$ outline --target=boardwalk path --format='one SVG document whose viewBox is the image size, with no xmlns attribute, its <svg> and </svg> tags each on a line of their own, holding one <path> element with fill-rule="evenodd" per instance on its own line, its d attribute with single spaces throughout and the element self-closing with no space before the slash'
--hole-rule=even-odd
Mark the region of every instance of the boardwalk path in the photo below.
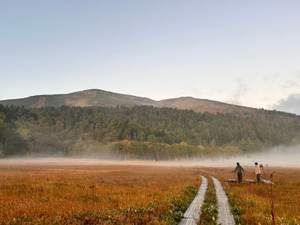
<svg viewBox="0 0 300 225">
<path fill-rule="evenodd" d="M 212 177 L 216 191 L 217 202 L 218 206 L 218 216 L 217 223 L 223 225 L 234 225 L 235 223 L 235 221 L 233 216 L 230 211 L 230 208 L 228 203 L 228 199 L 218 179 Z"/>
<path fill-rule="evenodd" d="M 204 199 L 208 184 L 207 182 L 207 178 L 204 177 L 204 176 L 200 176 L 202 177 L 202 181 L 200 187 L 196 196 L 191 204 L 187 210 L 184 214 L 184 217 L 179 224 L 180 225 L 197 225 L 200 219 L 201 207 L 204 201 Z"/>
</svg>

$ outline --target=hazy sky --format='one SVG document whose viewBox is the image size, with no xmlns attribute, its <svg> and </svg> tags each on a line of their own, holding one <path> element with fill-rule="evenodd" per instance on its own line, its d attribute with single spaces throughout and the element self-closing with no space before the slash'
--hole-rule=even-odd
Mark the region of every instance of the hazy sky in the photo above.
<svg viewBox="0 0 300 225">
<path fill-rule="evenodd" d="M 16 0 L 12 1 L 0 0 L 0 99 L 18 98 L 41 94 L 66 93 L 94 88 L 115 92 L 146 97 L 156 100 L 186 96 L 209 99 L 259 108 L 278 109 L 300 114 L 300 0 L 253 0 L 249 1 L 231 0 L 165 0 L 137 1 L 127 0 L 74 0 L 70 1 L 52 0 Z"/>
</svg>

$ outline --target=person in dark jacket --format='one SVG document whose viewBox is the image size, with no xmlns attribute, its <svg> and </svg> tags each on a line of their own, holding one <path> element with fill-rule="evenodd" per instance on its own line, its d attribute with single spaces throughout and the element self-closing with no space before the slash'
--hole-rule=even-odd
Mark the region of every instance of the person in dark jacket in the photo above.
<svg viewBox="0 0 300 225">
<path fill-rule="evenodd" d="M 260 177 L 261 171 L 260 167 L 256 161 L 255 164 L 255 173 L 257 177 L 257 182 L 260 183 Z"/>
<path fill-rule="evenodd" d="M 240 165 L 237 161 L 237 165 L 234 172 L 235 174 L 237 171 L 238 178 L 238 182 L 241 183 L 242 181 L 242 173 L 244 172 L 244 168 L 243 170 L 242 166 L 240 166 Z"/>
</svg>

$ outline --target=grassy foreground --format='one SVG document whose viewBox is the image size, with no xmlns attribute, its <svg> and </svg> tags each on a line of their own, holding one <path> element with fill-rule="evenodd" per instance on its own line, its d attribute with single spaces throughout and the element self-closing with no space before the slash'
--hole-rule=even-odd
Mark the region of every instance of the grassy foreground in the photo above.
<svg viewBox="0 0 300 225">
<path fill-rule="evenodd" d="M 196 176 L 190 169 L 178 168 L 135 166 L 31 166 L 6 166 L 0 166 L 0 224 L 175 224 L 180 221 L 182 215 L 194 197 L 201 181 L 200 176 Z"/>
<path fill-rule="evenodd" d="M 209 174 L 219 179 L 228 195 L 237 224 L 272 224 L 271 209 L 271 186 L 260 184 L 227 184 L 227 178 L 233 178 L 232 168 L 221 168 L 168 166 L 110 165 L 84 165 L 80 166 L 70 165 L 34 165 L 0 164 L 0 224 L 175 224 L 180 221 L 182 214 L 186 209 L 193 198 L 201 182 L 200 174 L 204 175 L 210 180 Z M 275 170 L 274 179 L 275 184 L 272 188 L 276 224 L 300 224 L 300 168 L 270 168 L 266 173 L 266 177 L 270 179 L 269 175 Z M 254 179 L 255 175 L 252 167 L 245 167 L 244 179 Z M 210 195 L 214 193 L 212 184 L 210 186 Z M 213 196 L 206 201 L 212 201 Z M 207 209 L 211 208 L 207 204 Z"/>
</svg>

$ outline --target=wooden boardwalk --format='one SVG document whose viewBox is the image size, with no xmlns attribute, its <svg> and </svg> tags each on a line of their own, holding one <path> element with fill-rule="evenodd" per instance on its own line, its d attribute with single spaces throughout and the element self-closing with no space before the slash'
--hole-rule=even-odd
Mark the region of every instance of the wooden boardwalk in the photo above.
<svg viewBox="0 0 300 225">
<path fill-rule="evenodd" d="M 216 191 L 216 194 L 218 209 L 217 224 L 226 225 L 235 225 L 235 221 L 233 216 L 230 210 L 230 207 L 228 203 L 228 199 L 225 193 L 219 180 L 214 177 L 211 177 L 213 180 Z"/>
<path fill-rule="evenodd" d="M 205 195 L 208 185 L 207 179 L 203 176 L 200 177 L 202 177 L 202 181 L 197 194 L 193 201 L 190 205 L 186 212 L 184 213 L 184 217 L 179 224 L 180 225 L 196 225 L 199 223 L 201 214 L 201 208 L 204 201 Z M 212 179 L 215 187 L 216 193 L 218 212 L 217 220 L 217 224 L 226 225 L 235 225 L 235 221 L 233 216 L 231 212 L 230 211 L 230 207 L 228 203 L 228 199 L 224 191 L 220 182 L 217 178 L 211 176 Z"/>
<path fill-rule="evenodd" d="M 203 176 L 200 177 L 202 177 L 202 181 L 197 194 L 193 201 L 190 205 L 186 212 L 184 213 L 184 217 L 179 224 L 180 225 L 197 225 L 197 224 L 200 220 L 201 211 L 201 207 L 204 201 L 205 195 L 207 188 L 208 184 L 207 180 L 208 179 Z"/>
</svg>

